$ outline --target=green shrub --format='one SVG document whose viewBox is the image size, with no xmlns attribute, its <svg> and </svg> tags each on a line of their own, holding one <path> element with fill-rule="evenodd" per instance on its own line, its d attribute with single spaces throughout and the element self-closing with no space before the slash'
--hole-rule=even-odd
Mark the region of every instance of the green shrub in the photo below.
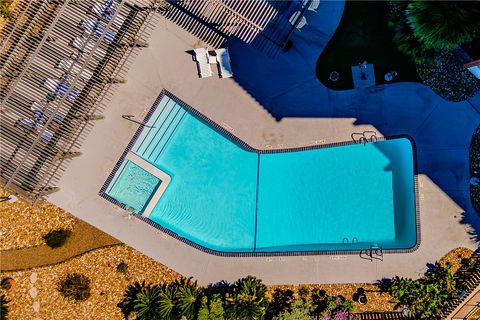
<svg viewBox="0 0 480 320">
<path fill-rule="evenodd" d="M 241 320 L 248 320 L 263 319 L 265 316 L 269 301 L 266 295 L 267 291 L 267 287 L 263 284 L 261 280 L 251 276 L 246 276 L 248 277 L 237 280 L 233 286 L 232 293 L 227 295 L 226 300 L 227 302 L 226 307 L 226 313 L 229 318 Z"/>
<path fill-rule="evenodd" d="M 424 277 L 420 279 L 414 280 L 406 278 L 394 277 L 391 281 L 388 289 L 398 306 L 405 305 L 409 307 L 409 316 L 415 319 L 438 319 L 442 318 L 442 310 L 446 303 L 457 295 L 458 291 L 455 279 L 450 271 L 450 266 L 443 267 L 436 263 L 430 266 Z"/>
<path fill-rule="evenodd" d="M 128 264 L 123 261 L 119 263 L 116 268 L 117 272 L 122 273 L 126 273 L 128 268 Z"/>
<path fill-rule="evenodd" d="M 75 273 L 67 275 L 64 279 L 63 278 L 60 282 L 58 286 L 58 291 L 60 291 L 66 298 L 70 298 L 77 301 L 81 301 L 86 299 L 90 297 L 91 293 L 90 292 L 90 279 L 84 275 Z"/>
<path fill-rule="evenodd" d="M 291 289 L 283 290 L 279 288 L 276 288 L 273 293 L 267 312 L 267 319 L 271 319 L 276 316 L 282 313 L 291 311 L 291 306 L 294 301 L 294 293 Z"/>
<path fill-rule="evenodd" d="M 6 296 L 2 294 L 1 296 L 0 294 L 0 319 L 3 320 L 7 320 L 8 318 L 9 308 L 8 310 L 8 305 L 10 301 L 6 298 Z"/>
<path fill-rule="evenodd" d="M 64 245 L 66 241 L 71 234 L 72 233 L 70 230 L 66 229 L 58 229 L 53 231 L 52 231 L 45 235 L 43 237 L 47 245 L 53 249 L 58 248 Z"/>
<path fill-rule="evenodd" d="M 407 13 L 407 19 L 413 30 L 415 37 L 424 44 L 425 47 L 430 48 L 442 49 L 445 48 L 449 49 L 466 42 L 471 41 L 480 35 L 480 25 L 478 19 L 480 16 L 480 5 L 478 1 L 421 1 L 417 0 L 409 3 Z"/>
<path fill-rule="evenodd" d="M 0 16 L 4 18 L 4 19 L 8 19 L 11 17 L 10 4 L 11 1 L 0 1 Z"/>
</svg>

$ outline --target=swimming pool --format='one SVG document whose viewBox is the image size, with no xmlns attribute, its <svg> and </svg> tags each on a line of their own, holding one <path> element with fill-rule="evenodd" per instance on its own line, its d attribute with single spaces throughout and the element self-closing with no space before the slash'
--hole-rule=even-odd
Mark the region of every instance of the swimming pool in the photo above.
<svg viewBox="0 0 480 320">
<path fill-rule="evenodd" d="M 348 144 L 328 147 L 320 146 L 293 150 L 265 151 L 255 150 L 168 94 L 164 91 L 152 110 L 145 127 L 137 132 L 127 151 L 143 159 L 169 176 L 171 180 L 161 196 L 146 213 L 145 210 L 159 182 L 144 172 L 136 175 L 127 166 L 128 160 L 122 158 L 101 192 L 106 198 L 122 205 L 130 207 L 183 240 L 214 252 L 244 253 L 306 252 L 347 251 L 366 250 L 374 246 L 385 250 L 408 251 L 415 247 L 418 241 L 415 199 L 414 169 L 414 151 L 410 139 L 404 137 L 363 144 Z"/>
</svg>

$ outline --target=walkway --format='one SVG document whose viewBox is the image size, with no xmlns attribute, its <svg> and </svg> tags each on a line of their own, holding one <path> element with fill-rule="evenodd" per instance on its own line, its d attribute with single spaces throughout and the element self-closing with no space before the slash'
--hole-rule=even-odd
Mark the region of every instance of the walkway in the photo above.
<svg viewBox="0 0 480 320">
<path fill-rule="evenodd" d="M 249 274 L 262 278 L 266 284 L 340 283 L 374 282 L 380 278 L 393 276 L 418 277 L 424 273 L 426 263 L 440 259 L 446 252 L 457 247 L 477 248 L 476 233 L 469 225 L 478 225 L 478 219 L 469 208 L 467 147 L 472 130 L 480 121 L 480 114 L 467 102 L 454 104 L 445 101 L 420 84 L 408 83 L 339 92 L 330 91 L 320 84 L 315 75 L 316 60 L 337 27 L 343 8 L 343 2 L 321 1 L 317 13 L 307 12 L 308 25 L 293 35 L 293 47 L 288 53 L 279 53 L 275 59 L 264 57 L 256 50 L 232 40 L 230 46 L 235 79 L 220 79 L 215 76 L 205 79 L 198 79 L 196 67 L 189 52 L 198 39 L 165 19 L 159 23 L 148 40 L 149 47 L 142 50 L 126 76 L 128 82 L 117 91 L 105 112 L 106 119 L 97 123 L 82 147 L 83 156 L 73 159 L 59 183 L 60 191 L 48 197 L 50 201 L 182 274 L 194 277 L 204 284 L 223 280 L 232 281 Z M 255 148 L 283 148 L 349 140 L 352 132 L 375 130 L 384 135 L 405 133 L 414 136 L 419 150 L 419 196 L 421 244 L 417 251 L 406 254 L 386 254 L 383 261 L 364 260 L 357 255 L 226 258 L 207 254 L 181 242 L 137 219 L 123 219 L 126 211 L 102 198 L 98 193 L 139 125 L 122 119 L 121 114 L 134 114 L 138 120 L 144 117 L 164 87 Z M 263 107 L 278 117 L 287 117 L 278 123 Z M 480 97 L 469 102 L 480 107 Z"/>
<path fill-rule="evenodd" d="M 121 245 L 120 241 L 112 237 L 92 226 L 82 221 L 78 221 L 75 226 L 71 236 L 68 239 L 64 246 L 56 249 L 52 249 L 46 245 L 42 245 L 23 249 L 13 250 L 8 250 L 0 251 L 1 261 L 0 266 L 1 272 L 11 271 L 15 271 L 45 266 L 60 263 L 90 251 L 100 248 L 115 245 Z"/>
</svg>

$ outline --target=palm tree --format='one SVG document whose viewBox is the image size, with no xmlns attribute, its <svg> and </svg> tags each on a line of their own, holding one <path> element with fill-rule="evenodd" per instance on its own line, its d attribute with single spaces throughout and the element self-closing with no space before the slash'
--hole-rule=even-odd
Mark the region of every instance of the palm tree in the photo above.
<svg viewBox="0 0 480 320">
<path fill-rule="evenodd" d="M 473 40 L 480 35 L 480 23 L 477 21 L 480 16 L 480 3 L 478 0 L 470 1 L 426 1 L 419 0 L 411 2 L 408 6 L 407 15 L 408 22 L 412 26 L 415 37 L 423 43 L 428 48 L 433 48 L 440 49 L 445 48 L 449 49 L 459 44 Z"/>
<path fill-rule="evenodd" d="M 237 280 L 233 286 L 232 294 L 227 294 L 226 300 L 227 302 L 227 315 L 232 319 L 248 320 L 257 319 L 264 319 L 268 305 L 268 299 L 266 295 L 267 291 L 267 287 L 258 279 L 252 276 L 246 276 L 248 277 Z"/>
<path fill-rule="evenodd" d="M 136 319 L 140 320 L 144 320 L 161 319 L 161 315 L 160 311 L 161 301 L 160 297 L 162 293 L 162 288 L 157 285 L 153 285 L 149 284 L 149 285 L 142 287 L 136 295 L 134 302 L 135 303 L 134 310 L 136 311 L 137 315 Z"/>
<path fill-rule="evenodd" d="M 434 60 L 435 53 L 435 49 L 426 48 L 415 36 L 412 28 L 406 20 L 399 20 L 390 23 L 390 27 L 393 29 L 394 33 L 393 41 L 400 52 L 412 58 L 413 61 L 418 64 L 420 63 L 429 62 Z"/>
<path fill-rule="evenodd" d="M 177 295 L 178 303 L 178 307 L 181 314 L 189 319 L 196 319 L 199 310 L 201 306 L 202 298 L 204 294 L 203 289 L 197 286 L 197 281 L 191 282 L 192 278 L 186 278 L 182 277 L 177 283 L 178 290 Z"/>
</svg>

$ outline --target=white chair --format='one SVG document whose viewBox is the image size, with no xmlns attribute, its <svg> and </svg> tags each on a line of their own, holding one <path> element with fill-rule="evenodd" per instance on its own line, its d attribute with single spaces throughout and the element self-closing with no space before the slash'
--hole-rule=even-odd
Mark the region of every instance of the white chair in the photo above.
<svg viewBox="0 0 480 320">
<path fill-rule="evenodd" d="M 233 74 L 230 62 L 230 57 L 227 49 L 223 48 L 215 50 L 216 55 L 217 59 L 217 63 L 220 77 L 223 78 L 228 78 L 233 76 Z"/>
<path fill-rule="evenodd" d="M 307 6 L 307 10 L 315 12 L 317 12 L 317 8 L 318 8 L 320 4 L 320 0 L 312 0 L 310 1 L 309 5 L 308 3 L 309 1 L 310 0 L 305 0 L 303 1 L 303 5 L 304 7 L 308 4 L 308 8 Z"/>
<path fill-rule="evenodd" d="M 93 75 L 91 71 L 85 68 L 82 71 L 82 67 L 78 64 L 73 62 L 75 61 L 72 60 L 62 59 L 56 66 L 56 68 L 58 68 L 66 72 L 70 71 L 70 74 L 75 76 L 76 75 L 80 74 L 80 78 L 84 81 L 88 81 L 92 76 Z"/>
<path fill-rule="evenodd" d="M 47 78 L 44 83 L 44 85 L 47 89 L 60 95 L 63 96 L 66 94 L 69 89 L 71 85 L 67 82 L 56 79 Z M 65 98 L 69 101 L 73 102 L 76 98 L 78 94 L 78 89 L 74 87 L 69 91 L 69 92 L 67 97 Z"/>
<path fill-rule="evenodd" d="M 93 50 L 95 46 L 95 42 L 83 37 L 77 37 L 69 44 L 72 46 L 83 52 L 88 54 L 89 53 Z M 95 59 L 99 60 L 99 61 L 103 59 L 106 54 L 106 52 L 102 49 L 97 47 L 93 55 Z"/>
<path fill-rule="evenodd" d="M 110 21 L 115 13 L 115 10 L 103 4 L 97 3 L 95 3 L 91 8 L 91 12 L 95 14 L 97 16 L 104 19 L 105 21 L 110 22 Z M 125 20 L 125 19 L 117 14 L 114 19 L 112 23 L 113 27 L 119 28 L 121 27 Z"/>
<path fill-rule="evenodd" d="M 307 21 L 300 11 L 297 11 L 293 13 L 289 20 L 289 22 L 299 30 L 303 28 L 306 24 L 307 26 Z"/>
<path fill-rule="evenodd" d="M 211 67 L 209 63 L 209 59 L 208 52 L 206 48 L 196 48 L 198 49 L 194 49 L 195 54 L 194 58 L 197 63 L 198 70 L 200 78 L 203 78 L 212 76 L 212 72 Z"/>
<path fill-rule="evenodd" d="M 44 86 L 49 90 L 53 92 L 56 92 L 57 90 L 58 84 L 59 86 L 59 81 L 55 79 L 47 78 L 44 83 Z"/>
</svg>

